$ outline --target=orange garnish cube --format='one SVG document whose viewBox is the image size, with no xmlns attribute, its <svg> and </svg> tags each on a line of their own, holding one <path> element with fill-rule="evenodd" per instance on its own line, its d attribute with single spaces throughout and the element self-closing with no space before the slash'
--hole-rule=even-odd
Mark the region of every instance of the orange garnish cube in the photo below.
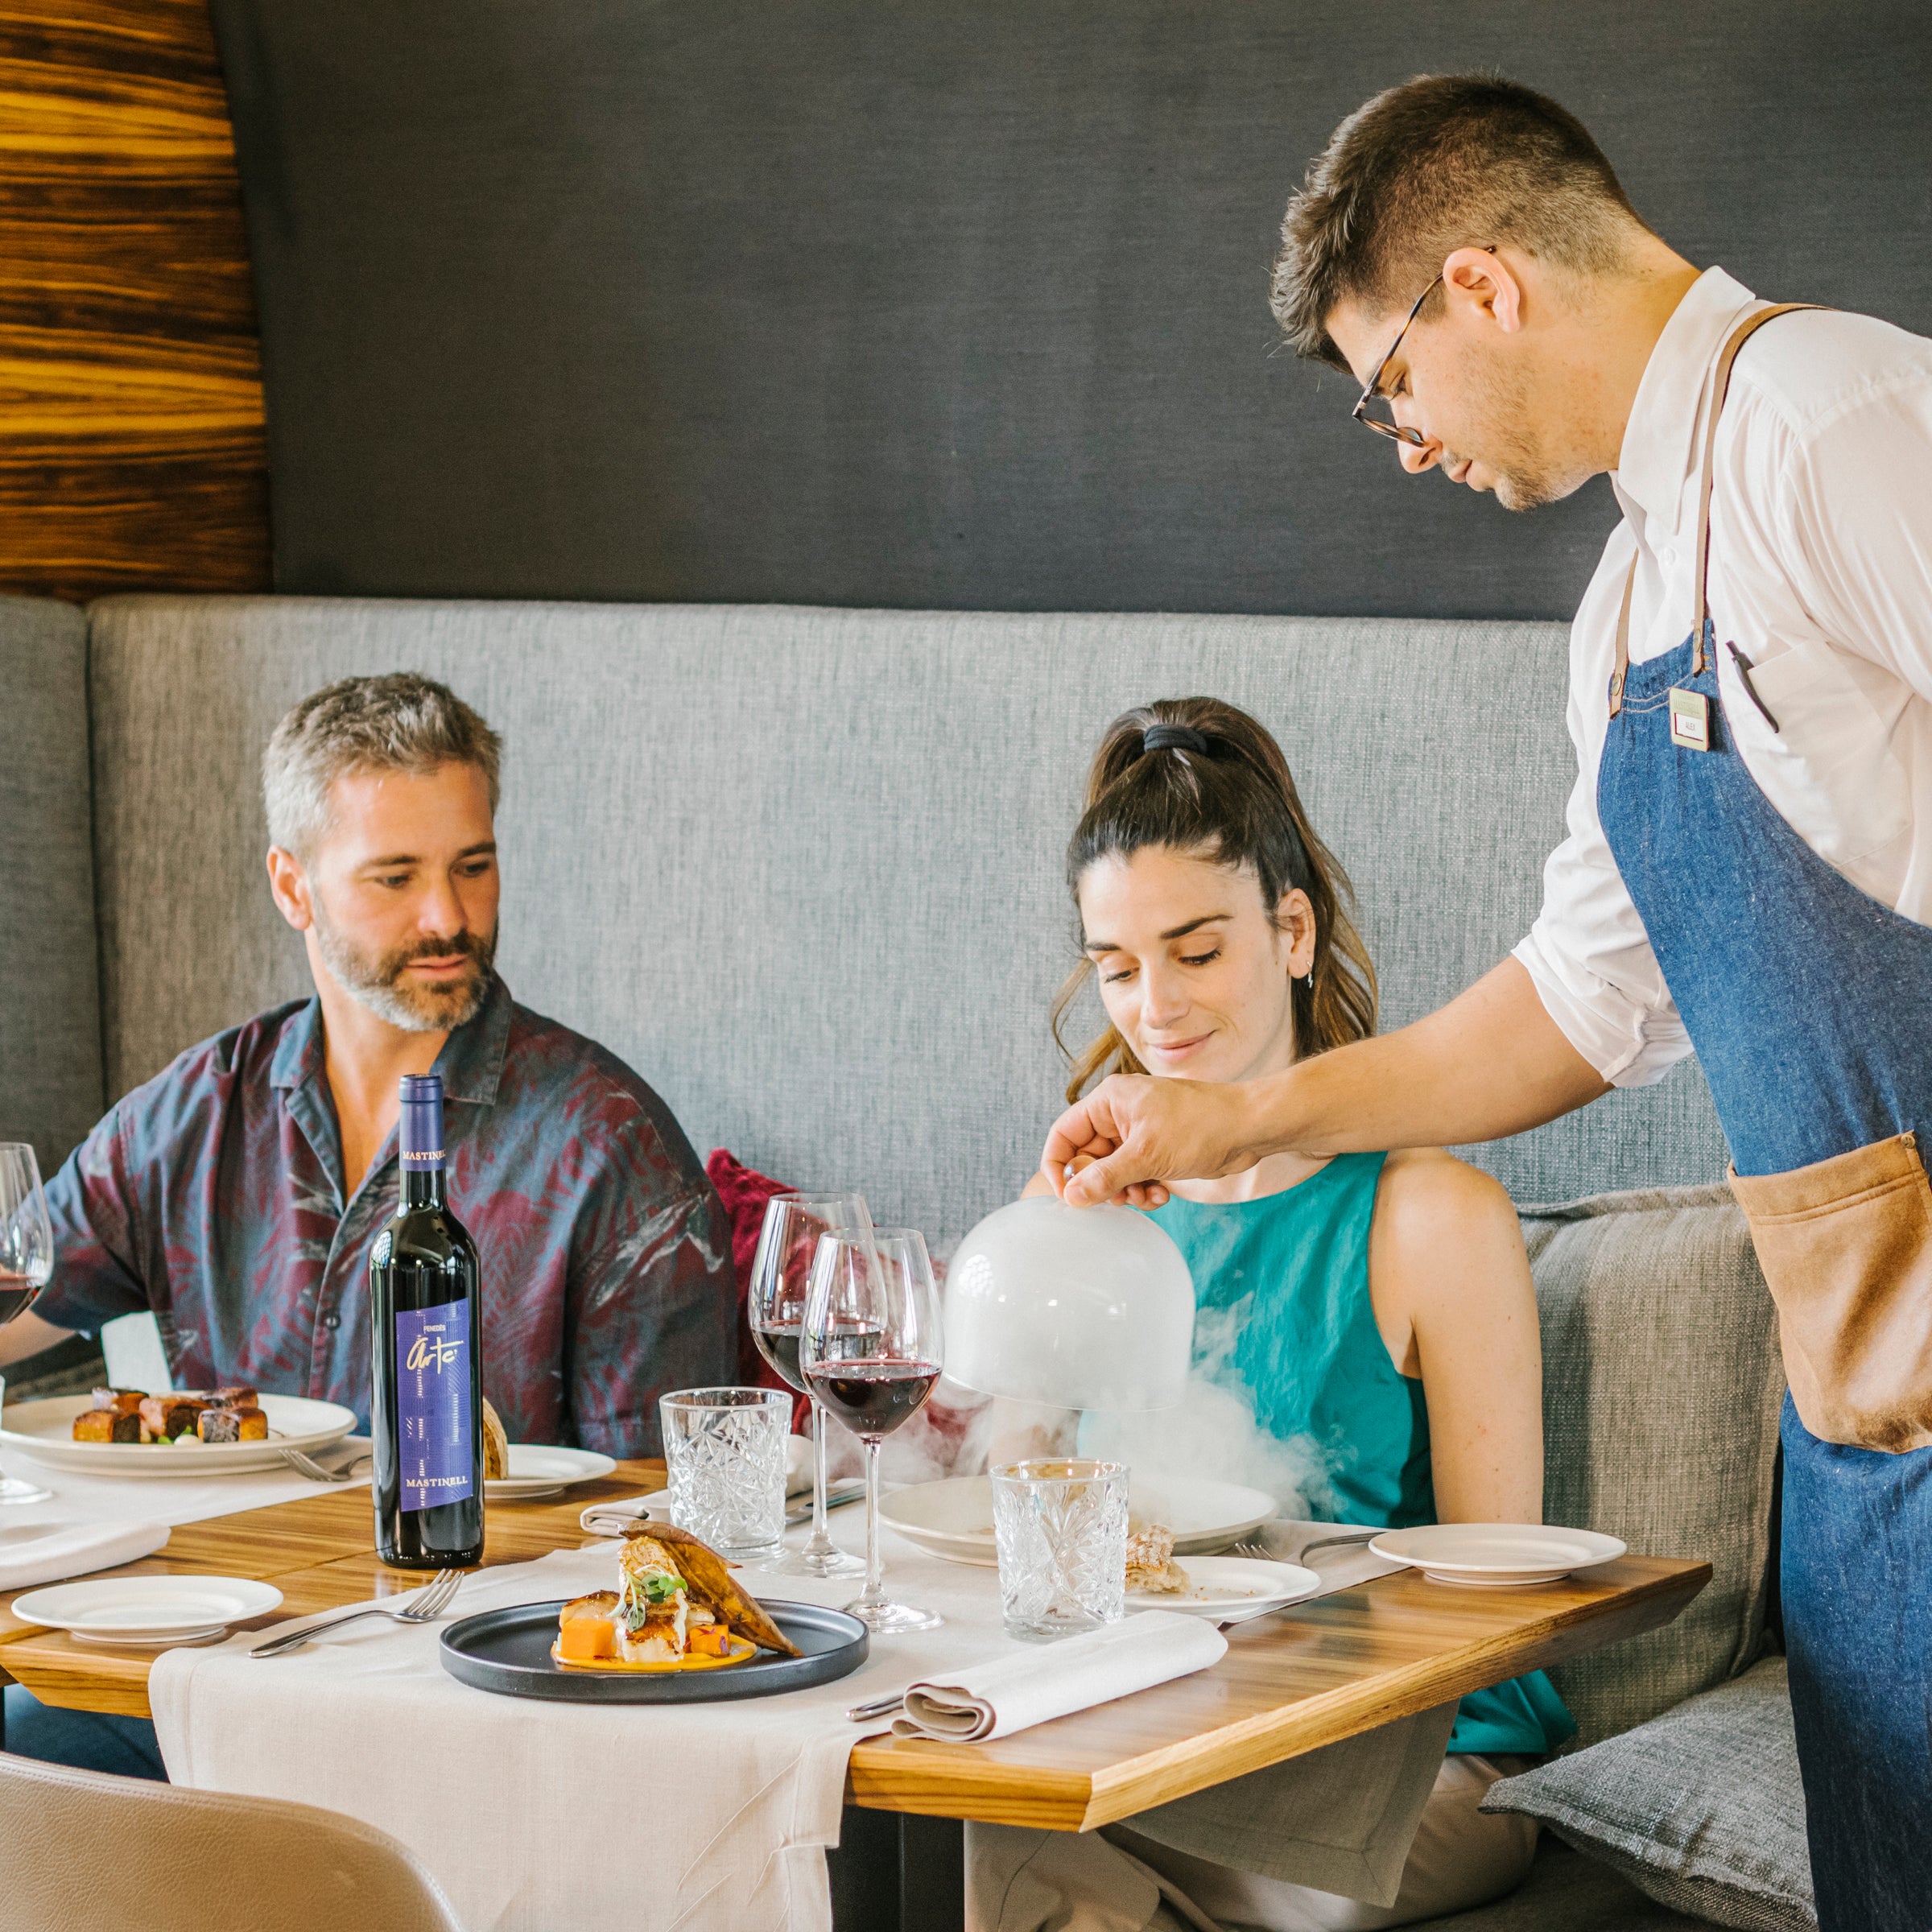
<svg viewBox="0 0 1932 1932">
<path fill-rule="evenodd" d="M 617 1657 L 618 1653 L 614 1624 L 611 1620 L 579 1616 L 560 1623 L 558 1646 L 559 1656 L 565 1661 L 588 1662 Z"/>
</svg>

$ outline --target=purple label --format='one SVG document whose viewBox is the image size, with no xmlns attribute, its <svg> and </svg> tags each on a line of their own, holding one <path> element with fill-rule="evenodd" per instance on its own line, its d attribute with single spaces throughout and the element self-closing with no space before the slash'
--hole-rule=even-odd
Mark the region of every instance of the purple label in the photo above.
<svg viewBox="0 0 1932 1932">
<path fill-rule="evenodd" d="M 464 1300 L 424 1310 L 398 1312 L 396 1317 L 398 1446 L 402 1509 L 415 1509 L 464 1501 L 475 1493 L 475 1469 L 473 1459 L 469 1304 Z"/>
</svg>

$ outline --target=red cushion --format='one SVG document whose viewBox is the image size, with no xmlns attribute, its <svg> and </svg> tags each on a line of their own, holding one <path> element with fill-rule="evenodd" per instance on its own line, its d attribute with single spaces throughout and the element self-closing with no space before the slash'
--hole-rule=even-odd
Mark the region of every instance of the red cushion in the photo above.
<svg viewBox="0 0 1932 1932">
<path fill-rule="evenodd" d="M 789 1183 L 776 1180 L 739 1162 L 729 1150 L 716 1148 L 708 1156 L 705 1170 L 731 1221 L 733 1258 L 737 1286 L 739 1384 L 783 1389 L 788 1386 L 765 1360 L 753 1338 L 748 1314 L 748 1302 L 754 1261 L 766 1203 L 773 1196 L 793 1191 Z M 809 1405 L 800 1400 L 795 1405 L 794 1433 L 809 1433 Z"/>
</svg>

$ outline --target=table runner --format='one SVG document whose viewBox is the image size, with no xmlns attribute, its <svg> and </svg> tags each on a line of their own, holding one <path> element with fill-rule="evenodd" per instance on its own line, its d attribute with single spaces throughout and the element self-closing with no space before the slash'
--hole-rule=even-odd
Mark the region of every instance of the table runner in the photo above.
<svg viewBox="0 0 1932 1932">
<path fill-rule="evenodd" d="M 1001 1629 L 996 1572 L 927 1557 L 888 1532 L 888 1588 L 947 1616 L 942 1629 L 876 1641 L 861 1670 L 836 1683 L 777 1698 L 701 1705 L 592 1707 L 500 1698 L 456 1683 L 437 1662 L 438 1631 L 373 1620 L 276 1661 L 250 1659 L 254 1633 L 213 1649 L 168 1651 L 156 1660 L 148 1691 L 169 1776 L 179 1784 L 308 1802 L 358 1817 L 402 1839 L 438 1878 L 469 1932 L 551 1932 L 566 1924 L 622 1923 L 630 1932 L 829 1932 L 831 1912 L 824 1851 L 839 1839 L 846 1758 L 867 1729 L 847 1721 L 845 1710 L 924 1677 L 1022 1649 Z M 615 1583 L 615 1547 L 604 1542 L 478 1575 L 464 1586 L 457 1613 L 570 1596 Z M 759 1594 L 836 1606 L 852 1595 L 851 1582 L 767 1577 L 747 1571 L 745 1581 Z M 842 1525 L 840 1541 L 854 1542 L 863 1528 Z"/>
<path fill-rule="evenodd" d="M 367 1488 L 366 1469 L 344 1484 L 318 1483 L 286 1467 L 224 1476 L 188 1475 L 150 1478 L 86 1475 L 47 1465 L 10 1445 L 0 1455 L 0 1469 L 35 1481 L 53 1492 L 51 1501 L 9 1508 L 4 1513 L 7 1526 L 72 1520 L 89 1522 L 120 1518 L 178 1526 L 341 1489 Z M 316 1452 L 317 1459 L 332 1467 L 348 1453 L 350 1445 L 345 1442 Z M 189 1458 L 197 1451 L 161 1449 L 155 1453 Z M 365 1439 L 353 1439 L 357 1448 L 367 1448 Z"/>
</svg>

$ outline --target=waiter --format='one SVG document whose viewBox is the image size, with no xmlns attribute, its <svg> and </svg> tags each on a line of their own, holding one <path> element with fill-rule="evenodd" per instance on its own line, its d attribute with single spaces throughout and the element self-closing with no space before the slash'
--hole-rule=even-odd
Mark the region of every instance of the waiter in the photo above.
<svg viewBox="0 0 1932 1932">
<path fill-rule="evenodd" d="M 1348 369 L 1363 386 L 1354 413 L 1415 474 L 1434 469 L 1517 510 L 1558 500 L 1607 470 L 1624 513 L 1574 621 L 1569 722 L 1580 770 L 1537 923 L 1512 957 L 1434 1016 L 1241 1088 L 1116 1076 L 1061 1117 L 1042 1164 L 1069 1200 L 1158 1202 L 1162 1180 L 1220 1175 L 1276 1151 L 1319 1153 L 1479 1141 L 1528 1129 L 1697 1053 L 1728 1138 L 1740 1199 L 1778 1309 L 1787 1373 L 1781 1592 L 1819 1918 L 1825 1932 L 1926 1932 L 1932 1913 L 1932 1208 L 1924 1158 L 1932 1117 L 1932 343 L 1866 316 L 1765 303 L 1717 267 L 1699 272 L 1642 224 L 1588 132 L 1554 101 L 1498 79 L 1433 76 L 1382 93 L 1341 124 L 1289 208 L 1272 302 L 1297 351 Z"/>
</svg>

